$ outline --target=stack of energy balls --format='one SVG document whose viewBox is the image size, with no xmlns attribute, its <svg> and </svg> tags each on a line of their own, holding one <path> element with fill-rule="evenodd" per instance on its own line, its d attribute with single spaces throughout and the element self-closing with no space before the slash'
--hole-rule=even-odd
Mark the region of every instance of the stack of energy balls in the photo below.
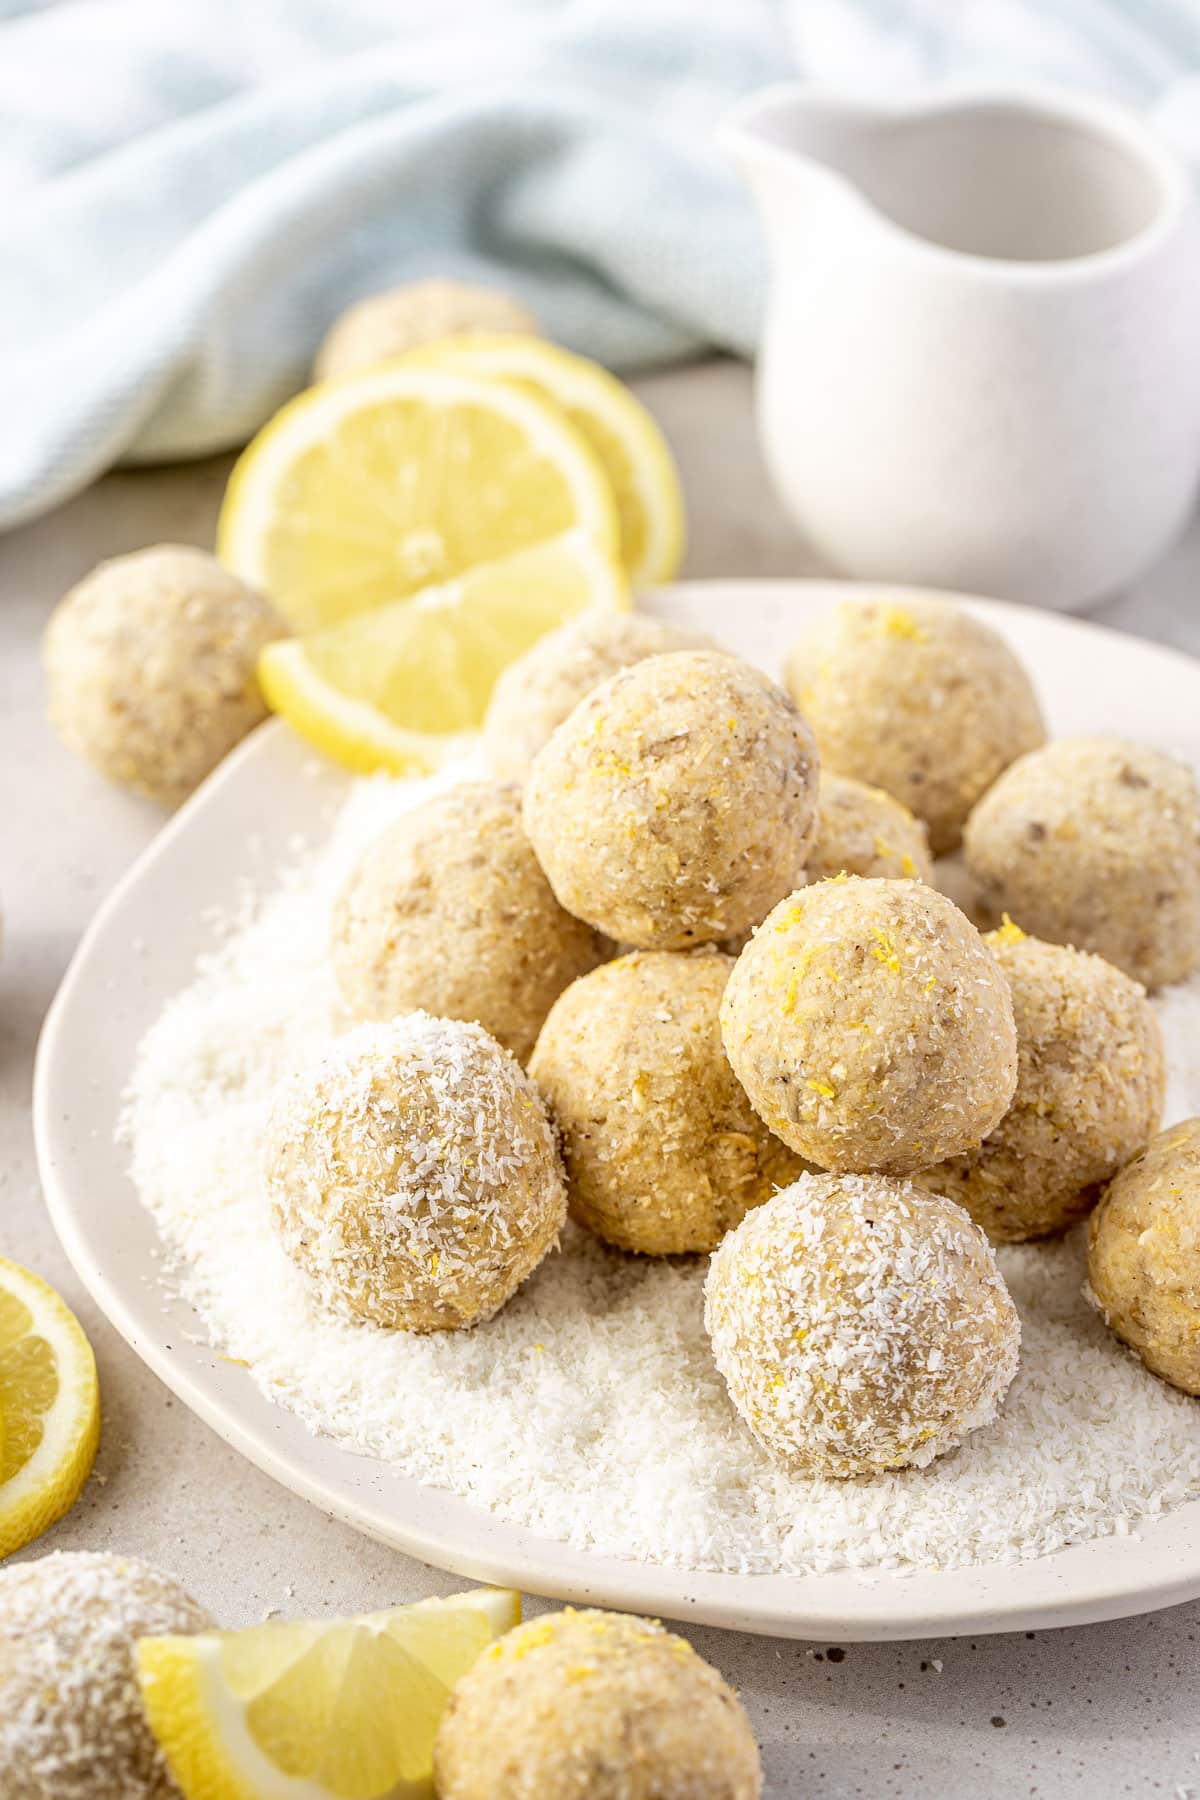
<svg viewBox="0 0 1200 1800">
<path fill-rule="evenodd" d="M 799 1474 L 846 1478 L 926 1464 L 993 1419 L 1017 1368 L 1020 1328 L 993 1246 L 1058 1234 L 1091 1210 L 1090 1293 L 1112 1326 L 1164 1378 L 1200 1393 L 1200 1121 L 1155 1138 L 1165 1098 L 1164 1048 L 1146 989 L 1187 976 L 1200 960 L 1200 798 L 1190 772 L 1163 754 L 1106 737 L 1048 743 L 1030 679 L 1001 639 L 968 612 L 935 598 L 845 602 L 803 634 L 788 659 L 787 690 L 713 645 L 637 615 L 576 620 L 540 642 L 497 686 L 484 738 L 496 777 L 444 792 L 399 818 L 367 852 L 334 909 L 332 957 L 348 1015 L 362 1022 L 280 1095 L 266 1143 L 267 1186 L 284 1243 L 324 1304 L 394 1329 L 467 1327 L 494 1315 L 555 1242 L 567 1215 L 618 1251 L 650 1256 L 711 1254 L 704 1307 L 714 1355 L 737 1409 L 766 1451 Z M 962 847 L 987 933 L 933 885 L 933 859 Z"/>
</svg>

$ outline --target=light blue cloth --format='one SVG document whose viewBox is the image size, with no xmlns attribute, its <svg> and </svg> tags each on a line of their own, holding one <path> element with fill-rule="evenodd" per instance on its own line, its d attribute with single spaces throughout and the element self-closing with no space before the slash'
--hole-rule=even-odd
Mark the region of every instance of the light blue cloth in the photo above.
<svg viewBox="0 0 1200 1800">
<path fill-rule="evenodd" d="M 346 303 L 376 289 L 436 271 L 504 286 L 529 304 L 556 338 L 625 370 L 715 345 L 746 353 L 753 347 L 764 272 L 758 235 L 747 201 L 713 146 L 714 123 L 739 94 L 800 68 L 822 79 L 891 85 L 966 70 L 1071 78 L 1147 106 L 1163 104 L 1200 155 L 1200 88 L 1179 81 L 1200 66 L 1200 16 L 1191 0 L 892 0 L 567 0 L 0 0 L 0 526 L 34 516 L 118 460 L 192 456 L 241 442 L 305 377 L 319 336 Z"/>
</svg>

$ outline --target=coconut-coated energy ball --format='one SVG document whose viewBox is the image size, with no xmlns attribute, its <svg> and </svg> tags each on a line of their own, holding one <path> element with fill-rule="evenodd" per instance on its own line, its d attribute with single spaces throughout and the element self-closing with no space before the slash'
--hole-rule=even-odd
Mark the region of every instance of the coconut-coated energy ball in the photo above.
<svg viewBox="0 0 1200 1800">
<path fill-rule="evenodd" d="M 182 801 L 268 712 L 254 672 L 260 650 L 287 630 L 266 600 L 204 552 L 182 546 L 162 545 L 102 563 L 63 598 L 51 618 L 43 642 L 50 720 L 65 743 L 112 780 L 132 787 L 172 807 Z"/>
<path fill-rule="evenodd" d="M 438 1800 L 759 1800 L 763 1777 L 757 1747 L 739 1701 L 721 1676 L 683 1640 L 656 1623 L 636 1616 L 570 1608 L 523 1623 L 491 1646 L 453 1690 L 438 1729 L 434 1762 Z"/>
<path fill-rule="evenodd" d="M 1188 1394 L 1200 1394 L 1200 1118 L 1193 1117 L 1161 1133 L 1111 1182 L 1089 1221 L 1087 1295 L 1117 1336 L 1132 1348 L 1151 1371 Z"/>
<path fill-rule="evenodd" d="M 735 1406 L 765 1451 L 798 1474 L 844 1478 L 927 1464 L 994 1419 L 1017 1368 L 1020 1338 L 1019 1319 L 985 1236 L 957 1205 L 902 1180 L 879 1175 L 807 1175 L 744 1219 L 713 1255 L 706 1284 L 705 1317 L 716 1360 Z"/>
<path fill-rule="evenodd" d="M 944 896 L 921 883 L 848 877 L 829 880 L 799 890 L 772 910 L 739 956 L 722 1000 L 722 1035 L 730 1062 L 760 1117 L 798 1153 L 821 1168 L 906 1174 L 975 1147 L 997 1125 L 1011 1102 L 1017 1075 L 1016 1031 L 1008 985 L 994 954 L 963 914 Z"/>
<path fill-rule="evenodd" d="M 368 848 L 334 905 L 331 957 L 342 996 L 356 1017 L 384 1019 L 418 1008 L 442 1017 L 476 1020 L 519 1059 L 526 1060 L 553 1000 L 571 981 L 597 965 L 612 949 L 596 932 L 559 906 L 522 826 L 520 789 L 513 785 L 468 782 L 433 797 L 397 818 Z"/>
<path fill-rule="evenodd" d="M 610 678 L 584 697 L 535 758 L 525 790 L 524 818 L 533 846 L 562 905 L 615 940 L 639 948 L 680 949 L 734 935 L 757 921 L 791 887 L 815 833 L 818 760 L 811 734 L 785 693 L 745 662 L 716 652 L 678 652 L 646 659 Z"/>
<path fill-rule="evenodd" d="M 493 690 L 484 724 L 485 747 L 495 774 L 506 779 L 525 781 L 533 758 L 581 699 L 607 678 L 647 657 L 685 649 L 713 648 L 709 639 L 647 615 L 596 609 L 586 612 L 544 636 L 502 673 Z"/>
<path fill-rule="evenodd" d="M 344 311 L 330 328 L 317 353 L 312 376 L 317 381 L 354 373 L 439 339 L 463 334 L 540 333 L 537 321 L 525 307 L 500 290 L 438 278 L 414 282 L 364 298 Z"/>
<path fill-rule="evenodd" d="M 953 603 L 928 597 L 907 596 L 896 602 L 846 600 L 807 627 L 787 658 L 787 686 L 815 732 L 824 766 L 887 791 L 927 824 L 932 851 L 938 856 L 956 848 L 971 807 L 1015 758 L 1045 741 L 1039 703 L 1024 668 L 997 633 Z"/>
<path fill-rule="evenodd" d="M 908 878 L 930 883 L 934 873 L 924 825 L 903 805 L 881 789 L 823 769 L 820 780 L 816 835 L 805 865 L 806 879 L 812 883 L 844 873 L 867 877 Z"/>
<path fill-rule="evenodd" d="M 493 1316 L 556 1243 L 567 1212 L 565 1183 L 553 1131 L 538 1091 L 519 1066 L 479 1025 L 414 1012 L 385 1023 L 365 1023 L 338 1040 L 318 1063 L 284 1084 L 273 1105 L 263 1150 L 266 1190 L 283 1246 L 322 1305 L 337 1313 L 414 1331 L 467 1328 Z"/>
<path fill-rule="evenodd" d="M 178 1800 L 178 1791 L 147 1724 L 136 1675 L 135 1646 L 139 1636 L 196 1633 L 210 1628 L 213 1622 L 174 1580 L 131 1558 L 90 1552 L 60 1552 L 0 1570 L 0 1788 L 6 1800 Z"/>
<path fill-rule="evenodd" d="M 1200 964 L 1200 792 L 1191 770 L 1173 757 L 1114 737 L 1080 737 L 1057 740 L 1015 762 L 975 809 L 965 833 L 965 860 L 985 916 L 994 920 L 1005 910 L 1039 938 L 1096 952 L 1150 989 L 1185 978 Z"/>
<path fill-rule="evenodd" d="M 530 1068 L 561 1131 L 571 1216 L 601 1238 L 623 1250 L 659 1255 L 712 1250 L 731 1226 L 803 1170 L 804 1164 L 759 1120 L 730 1067 L 721 1043 L 718 1011 L 733 959 L 716 952 L 634 952 L 583 977 L 560 995 L 543 1027 Z"/>
<path fill-rule="evenodd" d="M 1021 1241 L 1060 1232 L 1091 1208 L 1103 1184 L 1146 1145 L 1160 1122 L 1166 1087 L 1165 1057 L 1160 1026 L 1142 987 L 1099 957 L 1028 937 L 1010 923 L 988 937 L 1012 992 L 1018 1044 L 1018 1080 L 1010 1109 L 978 1149 L 922 1172 L 918 1181 L 960 1203 L 995 1242 Z"/>
</svg>

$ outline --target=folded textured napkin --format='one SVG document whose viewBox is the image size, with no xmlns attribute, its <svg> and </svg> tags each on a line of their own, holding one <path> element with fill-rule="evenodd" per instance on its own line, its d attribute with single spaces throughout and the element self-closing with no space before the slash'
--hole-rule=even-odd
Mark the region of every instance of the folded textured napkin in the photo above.
<svg viewBox="0 0 1200 1800">
<path fill-rule="evenodd" d="M 934 0 L 571 0 L 79 0 L 72 5 L 0 1 L 0 526 L 34 516 L 118 461 L 196 455 L 240 442 L 305 378 L 318 338 L 344 304 L 384 286 L 436 272 L 503 286 L 528 304 L 557 339 L 626 370 L 715 345 L 747 354 L 753 347 L 764 271 L 750 206 L 713 144 L 715 121 L 739 94 L 800 68 L 819 77 L 895 83 L 977 68 L 1069 76 L 1144 104 L 1170 107 L 1182 134 L 1200 138 L 1198 88 L 1178 83 L 1200 64 L 1200 19 L 1188 0 L 968 0 L 953 10 Z"/>
</svg>

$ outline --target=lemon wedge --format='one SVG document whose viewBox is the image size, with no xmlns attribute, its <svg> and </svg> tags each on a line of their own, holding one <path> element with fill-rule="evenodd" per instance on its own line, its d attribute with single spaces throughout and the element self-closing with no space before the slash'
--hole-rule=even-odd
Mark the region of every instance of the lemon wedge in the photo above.
<svg viewBox="0 0 1200 1800">
<path fill-rule="evenodd" d="M 43 1533 L 74 1505 L 92 1468 L 99 1439 L 100 1414 L 97 1374 L 93 1352 L 77 1320 L 53 1289 L 20 1266 L 0 1258 L 0 1413 L 3 1417 L 3 1442 L 0 1448 L 0 1559 L 23 1547 Z"/>
<path fill-rule="evenodd" d="M 304 637 L 276 641 L 261 652 L 258 680 L 268 704 L 306 738 L 336 760 L 357 771 L 431 769 L 463 745 L 464 735 L 479 728 L 494 682 L 503 669 L 549 629 L 591 608 L 619 609 L 629 606 L 629 590 L 617 565 L 588 536 L 574 533 L 503 560 L 478 566 L 450 582 Z"/>
<path fill-rule="evenodd" d="M 510 1590 L 481 1590 L 346 1620 L 270 1623 L 239 1632 L 143 1638 L 137 1646 L 138 1674 L 146 1715 L 185 1800 L 423 1800 L 434 1793 L 432 1763 L 435 1733 L 450 1690 L 491 1641 L 520 1621 L 520 1598 Z"/>
<path fill-rule="evenodd" d="M 597 364 L 534 336 L 517 334 L 451 337 L 410 353 L 405 362 L 454 369 L 516 382 L 555 401 L 595 452 L 612 485 L 618 512 L 621 559 L 634 585 L 666 582 L 678 573 L 685 542 L 685 508 L 677 469 L 666 439 L 650 413 L 622 383 Z"/>
<path fill-rule="evenodd" d="M 286 405 L 245 450 L 231 476 L 218 525 L 217 552 L 230 568 L 267 593 L 294 630 L 312 632 L 569 532 L 586 537 L 603 552 L 617 553 L 617 512 L 611 486 L 593 450 L 559 409 L 529 389 L 457 370 L 409 365 L 401 360 L 319 385 Z"/>
</svg>

